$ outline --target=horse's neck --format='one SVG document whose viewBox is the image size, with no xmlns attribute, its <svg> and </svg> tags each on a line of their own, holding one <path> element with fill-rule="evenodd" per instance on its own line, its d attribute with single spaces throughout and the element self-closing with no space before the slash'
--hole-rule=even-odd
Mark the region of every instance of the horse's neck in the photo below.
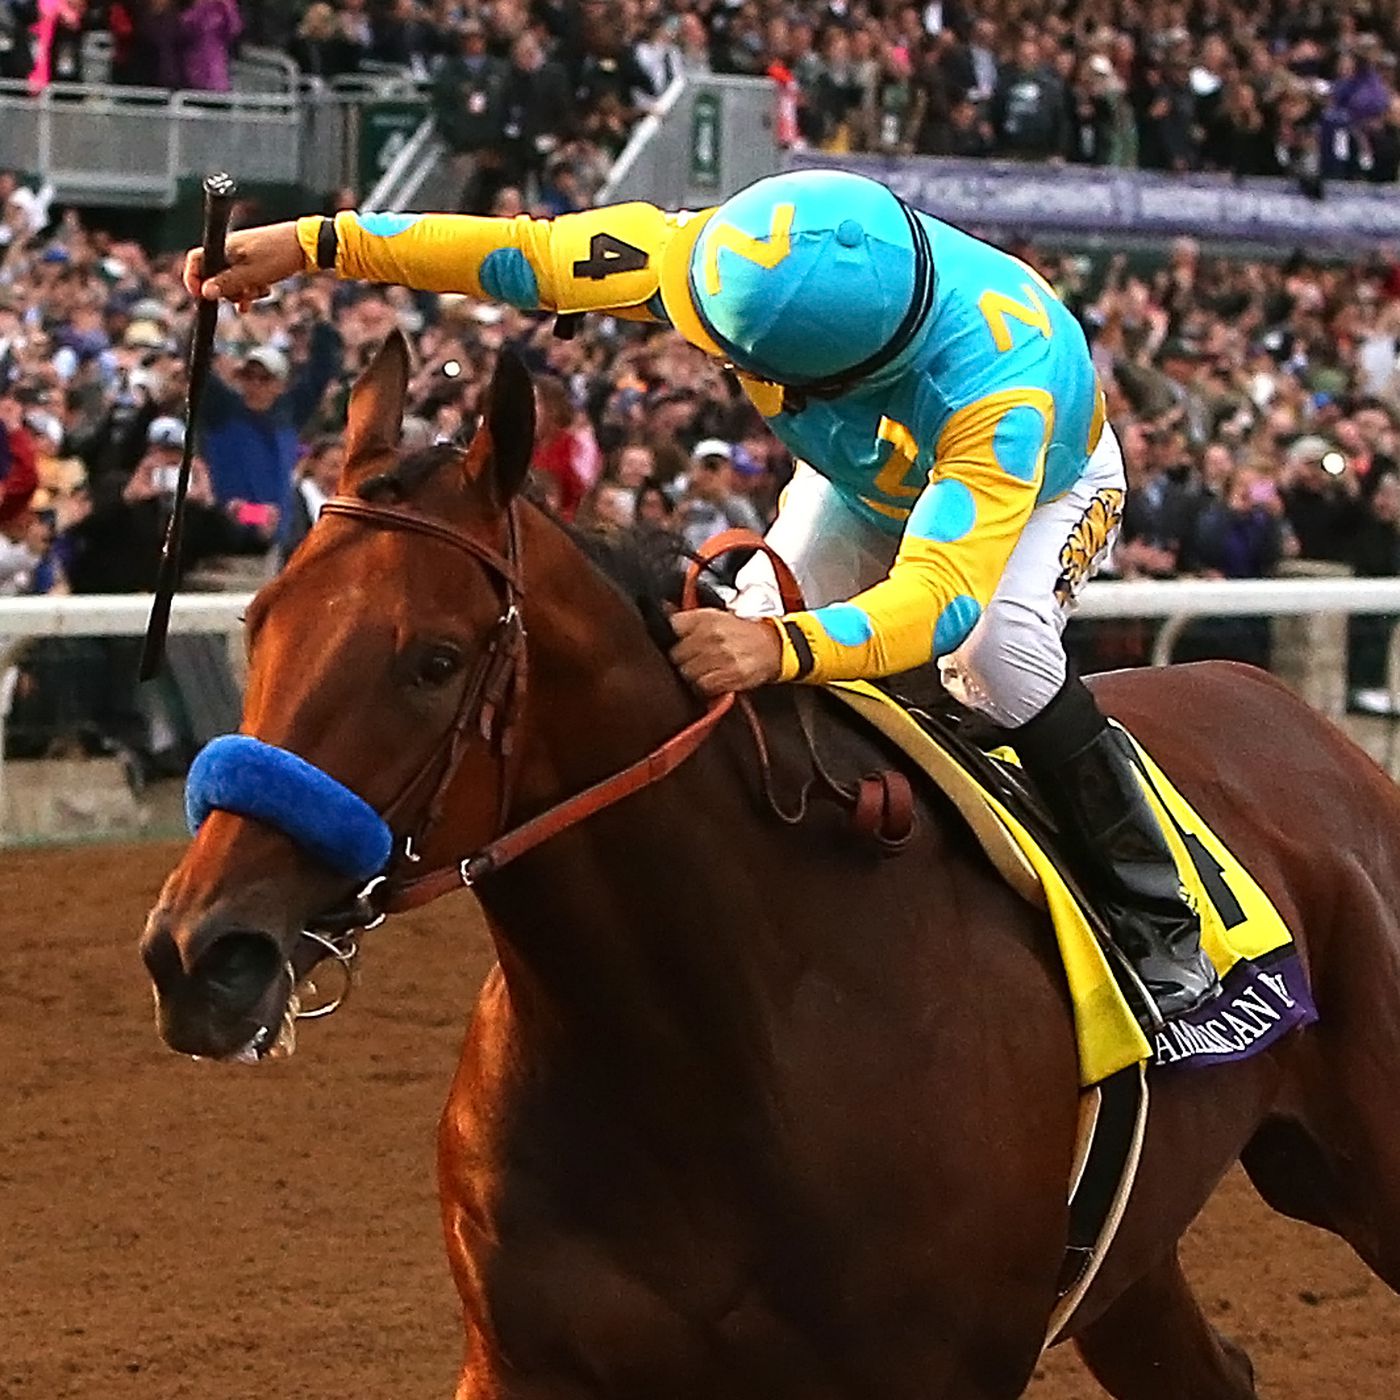
<svg viewBox="0 0 1400 1400">
<path fill-rule="evenodd" d="M 643 1049 L 665 1044 L 680 1054 L 694 1052 L 756 1013 L 762 995 L 745 982 L 754 963 L 738 954 L 762 936 L 765 917 L 759 872 L 767 863 L 764 846 L 774 835 L 758 818 L 732 743 L 715 736 L 675 773 L 538 848 L 481 889 L 514 1007 L 534 1025 L 568 1029 L 569 1036 Z M 697 705 L 648 636 L 637 614 L 600 575 L 582 568 L 548 571 L 545 579 L 567 577 L 567 595 L 542 587 L 532 600 L 530 691 L 519 792 L 525 815 L 544 809 L 636 762 L 696 718 Z"/>
</svg>

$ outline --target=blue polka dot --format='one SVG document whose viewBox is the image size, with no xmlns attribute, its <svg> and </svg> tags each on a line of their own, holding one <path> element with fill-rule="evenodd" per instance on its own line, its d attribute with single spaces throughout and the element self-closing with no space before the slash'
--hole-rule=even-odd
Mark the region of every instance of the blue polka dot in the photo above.
<svg viewBox="0 0 1400 1400">
<path fill-rule="evenodd" d="M 994 431 L 992 448 L 995 461 L 1008 475 L 1027 482 L 1034 480 L 1043 455 L 1045 443 L 1045 419 L 1040 410 L 1025 404 L 1012 407 L 1003 415 Z"/>
<path fill-rule="evenodd" d="M 403 232 L 418 222 L 421 215 L 384 212 L 357 213 L 356 218 L 361 228 L 372 236 L 384 238 L 391 238 Z"/>
<path fill-rule="evenodd" d="M 522 310 L 538 310 L 540 305 L 537 279 L 525 256 L 520 250 L 511 248 L 498 248 L 487 255 L 480 266 L 479 277 L 482 288 L 492 299 L 506 303 Z"/>
<path fill-rule="evenodd" d="M 934 630 L 933 653 L 935 657 L 945 655 L 957 649 L 967 637 L 981 616 L 982 610 L 981 605 L 969 595 L 958 595 L 947 604 L 938 617 Z"/>
<path fill-rule="evenodd" d="M 811 614 L 831 640 L 844 647 L 857 647 L 867 643 L 873 634 L 873 627 L 869 618 L 860 608 L 848 603 L 837 603 L 816 610 Z"/>
<path fill-rule="evenodd" d="M 952 480 L 942 480 L 933 484 L 923 492 L 913 507 L 904 534 L 935 543 L 950 543 L 960 540 L 970 533 L 976 521 L 976 504 L 972 493 L 963 483 Z"/>
</svg>

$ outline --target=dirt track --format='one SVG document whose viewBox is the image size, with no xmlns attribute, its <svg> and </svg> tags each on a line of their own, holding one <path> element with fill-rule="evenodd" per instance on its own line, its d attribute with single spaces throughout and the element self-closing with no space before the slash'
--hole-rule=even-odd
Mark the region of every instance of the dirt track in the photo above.
<svg viewBox="0 0 1400 1400">
<path fill-rule="evenodd" d="M 489 954 L 469 900 L 444 901 L 373 944 L 354 1008 L 303 1033 L 301 1052 L 288 1063 L 245 1072 L 182 1061 L 159 1049 L 134 943 L 146 907 L 177 848 L 149 846 L 0 855 L 0 1042 L 5 1107 L 0 1119 L 0 1393 L 4 1400 L 196 1400 L 246 1400 L 280 1394 L 303 1400 L 448 1400 L 456 1374 L 459 1330 L 436 1218 L 432 1139 L 469 1004 Z M 1188 1265 L 1213 1316 L 1252 1353 L 1269 1400 L 1393 1400 L 1400 1392 L 1400 1305 L 1335 1240 L 1270 1215 L 1237 1177 L 1215 1199 L 1192 1239 Z M 1100 1393 L 1063 1349 L 1028 1392 L 1033 1400 L 1086 1400 Z"/>
</svg>

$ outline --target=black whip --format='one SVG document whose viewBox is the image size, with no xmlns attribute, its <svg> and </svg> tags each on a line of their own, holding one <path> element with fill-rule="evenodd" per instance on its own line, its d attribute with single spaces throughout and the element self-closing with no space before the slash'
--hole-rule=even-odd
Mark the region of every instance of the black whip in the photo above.
<svg viewBox="0 0 1400 1400">
<path fill-rule="evenodd" d="M 194 451 L 195 427 L 210 368 L 219 303 L 200 299 L 189 356 L 185 433 L 175 494 L 165 534 L 153 602 L 144 639 L 138 679 L 148 681 L 161 670 L 173 598 L 178 581 L 183 526 Z M 227 268 L 226 237 L 236 193 L 235 181 L 225 173 L 208 175 L 203 183 L 203 275 L 206 280 Z"/>
</svg>

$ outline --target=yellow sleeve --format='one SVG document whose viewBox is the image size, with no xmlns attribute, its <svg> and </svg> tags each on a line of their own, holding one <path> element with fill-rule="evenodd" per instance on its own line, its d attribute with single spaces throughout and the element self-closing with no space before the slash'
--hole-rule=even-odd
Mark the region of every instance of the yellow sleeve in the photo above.
<svg viewBox="0 0 1400 1400">
<path fill-rule="evenodd" d="M 990 600 L 1034 506 L 1044 475 L 1044 460 L 1054 421 L 1054 400 L 1042 389 L 1015 389 L 996 392 L 953 413 L 940 431 L 928 480 L 908 518 L 890 576 L 850 600 L 781 618 L 783 653 L 781 679 L 810 682 L 878 677 L 903 672 L 956 649 L 965 640 Z"/>
<path fill-rule="evenodd" d="M 464 293 L 530 310 L 568 313 L 593 311 L 645 317 L 658 294 L 658 270 L 662 251 L 681 221 L 650 204 L 637 201 L 539 220 L 524 216 L 509 219 L 445 214 L 399 214 L 340 212 L 334 220 L 337 243 L 335 270 L 339 277 L 402 284 L 419 290 Z M 321 217 L 311 216 L 297 220 L 297 235 L 310 269 L 315 269 Z"/>
</svg>

